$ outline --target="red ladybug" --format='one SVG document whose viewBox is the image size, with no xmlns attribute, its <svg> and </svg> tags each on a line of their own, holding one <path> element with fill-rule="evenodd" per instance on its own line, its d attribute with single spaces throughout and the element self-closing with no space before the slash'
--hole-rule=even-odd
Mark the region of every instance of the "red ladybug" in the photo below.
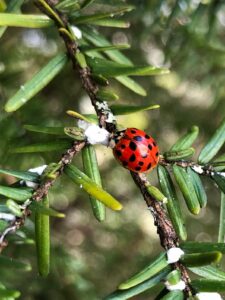
<svg viewBox="0 0 225 300">
<path fill-rule="evenodd" d="M 113 149 L 113 153 L 116 159 L 126 168 L 134 172 L 148 172 L 154 168 L 158 164 L 159 158 L 159 150 L 153 138 L 151 137 L 143 131 L 135 128 L 127 128 L 127 129 L 118 133 L 115 137 L 115 141 L 116 145 Z"/>
</svg>

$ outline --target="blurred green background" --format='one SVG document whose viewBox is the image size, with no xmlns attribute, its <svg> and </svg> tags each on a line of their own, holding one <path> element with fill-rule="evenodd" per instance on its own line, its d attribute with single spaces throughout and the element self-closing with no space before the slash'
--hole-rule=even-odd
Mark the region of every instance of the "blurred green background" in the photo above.
<svg viewBox="0 0 225 300">
<path fill-rule="evenodd" d="M 130 29 L 98 28 L 113 43 L 130 43 L 132 48 L 123 52 L 136 64 L 151 64 L 155 66 L 165 66 L 172 70 L 170 74 L 156 77 L 136 78 L 148 90 L 147 97 L 138 96 L 114 81 L 110 82 L 120 96 L 119 104 L 160 104 L 160 110 L 140 113 L 118 118 L 118 122 L 125 127 L 133 126 L 146 130 L 156 139 L 162 152 L 167 150 L 192 124 L 200 127 L 200 136 L 196 145 L 196 154 L 215 130 L 225 113 L 225 4 L 221 1 L 200 0 L 154 1 L 132 0 L 125 3 L 136 5 L 136 9 L 124 16 L 131 24 Z M 52 240 L 51 273 L 46 279 L 40 278 L 37 272 L 35 246 L 11 243 L 3 253 L 8 256 L 31 262 L 33 268 L 31 272 L 23 273 L 9 268 L 1 269 L 0 278 L 5 285 L 22 291 L 21 299 L 52 299 L 61 300 L 68 299 L 93 300 L 101 298 L 114 290 L 121 281 L 126 279 L 147 264 L 161 249 L 152 218 L 128 171 L 120 167 L 113 157 L 111 150 L 98 145 L 97 152 L 104 187 L 123 203 L 124 208 L 120 213 L 107 210 L 107 220 L 100 224 L 93 217 L 88 197 L 64 176 L 52 188 L 50 197 L 52 206 L 66 214 L 66 219 L 51 219 L 51 236 Z M 0 167 L 24 170 L 59 160 L 61 153 L 57 152 L 42 154 L 8 154 L 8 148 L 50 139 L 42 135 L 28 132 L 23 128 L 24 124 L 55 126 L 74 125 L 75 121 L 66 115 L 66 110 L 71 109 L 85 114 L 93 111 L 89 101 L 69 64 L 46 88 L 20 110 L 12 114 L 4 113 L 3 107 L 8 98 L 37 71 L 42 67 L 59 51 L 63 51 L 63 44 L 54 28 L 41 30 L 9 28 L 1 39 L 0 50 Z M 189 240 L 216 241 L 219 211 L 219 193 L 209 180 L 204 180 L 209 198 L 208 206 L 196 217 L 191 216 L 183 204 L 183 210 L 187 220 Z M 25 2 L 21 9 L 25 13 L 33 13 L 38 11 L 30 0 Z M 152 290 L 133 298 L 138 300 L 153 299 L 157 292 Z M 24 229 L 29 238 L 34 237 L 33 224 L 29 219 Z M 13 178 L 0 175 L 1 184 L 12 184 Z M 156 171 L 149 175 L 150 182 L 157 184 Z M 81 166 L 80 157 L 76 157 L 75 163 Z"/>
</svg>

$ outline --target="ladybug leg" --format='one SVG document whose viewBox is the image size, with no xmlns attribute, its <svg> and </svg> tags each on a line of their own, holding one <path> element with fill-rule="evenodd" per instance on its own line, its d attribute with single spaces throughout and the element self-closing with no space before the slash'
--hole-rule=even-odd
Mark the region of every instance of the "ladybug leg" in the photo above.
<svg viewBox="0 0 225 300">
<path fill-rule="evenodd" d="M 119 141 L 121 137 L 121 136 L 116 133 L 114 133 L 116 134 L 112 133 L 109 138 L 108 148 L 109 147 L 113 149 Z"/>
<path fill-rule="evenodd" d="M 146 172 L 142 173 L 139 173 L 139 176 L 143 182 L 147 183 Z"/>
<path fill-rule="evenodd" d="M 108 147 L 112 148 L 113 149 L 116 145 L 116 141 L 114 137 L 115 136 L 111 136 L 109 139 Z"/>
</svg>

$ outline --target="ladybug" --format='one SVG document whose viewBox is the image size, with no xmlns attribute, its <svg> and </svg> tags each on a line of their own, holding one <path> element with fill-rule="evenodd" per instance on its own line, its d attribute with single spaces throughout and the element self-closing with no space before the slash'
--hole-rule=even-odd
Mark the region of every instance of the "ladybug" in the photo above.
<svg viewBox="0 0 225 300">
<path fill-rule="evenodd" d="M 126 168 L 134 172 L 148 172 L 155 168 L 158 163 L 159 159 L 159 150 L 153 138 L 147 134 L 143 131 L 136 128 L 127 128 L 126 130 L 118 132 L 114 138 L 115 143 L 115 147 L 113 149 L 113 153 L 116 159 Z"/>
</svg>

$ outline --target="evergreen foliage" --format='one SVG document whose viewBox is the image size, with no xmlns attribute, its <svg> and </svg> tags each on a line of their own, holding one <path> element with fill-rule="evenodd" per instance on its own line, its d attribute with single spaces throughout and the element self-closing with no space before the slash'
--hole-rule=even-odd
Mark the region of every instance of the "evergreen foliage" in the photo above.
<svg viewBox="0 0 225 300">
<path fill-rule="evenodd" d="M 139 299 L 200 299 L 203 292 L 222 294 L 225 290 L 225 274 L 222 261 L 225 250 L 225 166 L 224 71 L 224 28 L 225 6 L 222 1 L 154 1 L 148 2 L 113 0 L 40 0 L 32 1 L 0 0 L 0 95 L 1 99 L 0 134 L 1 143 L 0 186 L 1 203 L 0 208 L 0 298 L 4 300 L 21 297 L 27 299 L 129 299 L 135 296 Z M 127 171 L 118 166 L 106 146 L 111 146 L 112 138 L 122 129 L 128 127 L 152 128 L 148 131 L 156 137 L 161 149 L 158 170 L 146 175 Z M 84 125 L 96 129 L 96 141 L 92 143 Z M 211 229 L 210 215 L 220 220 Z M 152 233 L 154 225 L 158 235 Z M 144 203 L 148 209 L 146 218 Z M 218 193 L 222 198 L 219 206 Z M 30 280 L 31 290 L 26 284 Z"/>
</svg>

